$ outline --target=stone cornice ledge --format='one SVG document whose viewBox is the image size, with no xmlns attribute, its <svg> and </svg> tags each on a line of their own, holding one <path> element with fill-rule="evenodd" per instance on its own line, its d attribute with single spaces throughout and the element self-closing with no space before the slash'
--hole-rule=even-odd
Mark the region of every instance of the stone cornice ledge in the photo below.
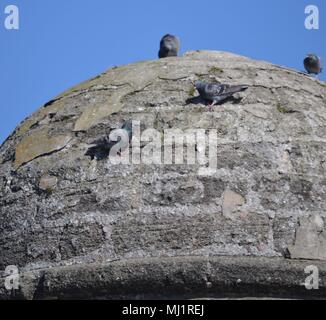
<svg viewBox="0 0 326 320">
<path fill-rule="evenodd" d="M 28 272 L 20 275 L 20 290 L 13 295 L 8 293 L 2 285 L 0 289 L 0 299 L 160 299 L 199 299 L 249 298 L 326 299 L 326 263 L 322 261 L 290 260 L 279 258 L 251 257 L 217 257 L 187 256 L 181 257 L 147 258 L 115 261 L 113 262 L 52 268 Z M 319 269 L 319 290 L 307 290 L 304 285 L 305 279 L 310 275 L 305 273 L 305 267 L 313 265 Z"/>
</svg>

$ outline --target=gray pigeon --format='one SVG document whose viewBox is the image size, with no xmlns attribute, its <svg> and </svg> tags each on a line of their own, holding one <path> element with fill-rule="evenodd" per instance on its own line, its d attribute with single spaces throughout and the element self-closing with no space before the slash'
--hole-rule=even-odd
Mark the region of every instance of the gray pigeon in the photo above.
<svg viewBox="0 0 326 320">
<path fill-rule="evenodd" d="M 158 53 L 159 58 L 173 57 L 178 56 L 178 52 L 180 48 L 180 40 L 175 36 L 168 34 L 161 39 L 160 45 L 160 49 L 159 54 Z"/>
<path fill-rule="evenodd" d="M 108 157 L 113 146 L 115 146 L 118 142 L 122 141 L 120 136 L 117 141 L 113 141 L 111 140 L 107 137 L 106 137 L 99 140 L 97 140 L 92 143 L 94 146 L 90 147 L 86 153 L 86 155 L 91 157 L 92 161 L 95 157 L 98 160 L 102 160 Z M 126 121 L 123 125 L 121 129 L 126 131 L 128 133 L 129 141 L 130 144 L 130 142 L 132 138 L 132 122 L 130 121 Z M 125 151 L 129 144 L 127 142 L 125 142 L 121 148 L 120 153 L 120 154 L 124 151 Z"/>
<path fill-rule="evenodd" d="M 308 74 L 313 74 L 317 75 L 322 72 L 322 66 L 321 59 L 315 54 L 308 54 L 306 58 L 304 60 L 304 66 Z"/>
<path fill-rule="evenodd" d="M 202 99 L 206 100 L 211 102 L 210 107 L 210 111 L 214 105 L 223 101 L 229 98 L 234 94 L 238 92 L 245 91 L 249 87 L 244 85 L 239 85 L 233 86 L 226 84 L 212 83 L 208 83 L 200 81 L 196 81 L 195 86 L 199 93 Z"/>
</svg>

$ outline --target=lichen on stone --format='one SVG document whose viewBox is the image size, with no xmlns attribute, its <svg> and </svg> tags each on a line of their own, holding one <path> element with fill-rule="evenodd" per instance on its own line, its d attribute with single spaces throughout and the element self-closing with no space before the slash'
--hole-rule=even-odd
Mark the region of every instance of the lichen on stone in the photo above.
<svg viewBox="0 0 326 320">
<path fill-rule="evenodd" d="M 47 128 L 39 131 L 34 132 L 25 138 L 17 145 L 15 153 L 14 169 L 18 169 L 21 165 L 25 164 L 34 159 L 40 156 L 51 154 L 53 152 L 58 151 L 64 148 L 72 139 L 71 135 L 61 135 L 53 137 L 50 137 Z"/>
</svg>

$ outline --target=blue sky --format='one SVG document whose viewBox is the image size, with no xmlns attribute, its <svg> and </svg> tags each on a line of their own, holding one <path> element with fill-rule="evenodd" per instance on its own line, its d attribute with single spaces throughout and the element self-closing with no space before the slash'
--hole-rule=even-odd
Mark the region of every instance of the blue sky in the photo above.
<svg viewBox="0 0 326 320">
<path fill-rule="evenodd" d="M 199 49 L 224 50 L 302 70 L 302 61 L 307 52 L 316 52 L 326 61 L 326 0 L 201 0 L 167 0 L 163 1 L 147 0 L 54 0 L 0 0 L 0 39 L 1 43 L 0 60 L 0 89 L 1 95 L 0 144 L 22 120 L 52 98 L 66 89 L 104 71 L 110 67 L 148 59 L 156 59 L 160 38 L 167 33 L 177 34 L 182 40 L 182 52 Z M 17 5 L 20 11 L 20 30 L 6 30 L 3 23 L 5 19 L 4 8 L 12 4 Z M 305 7 L 311 4 L 318 6 L 320 13 L 320 30 L 308 30 L 304 29 Z M 326 81 L 325 73 L 320 79 Z"/>
</svg>

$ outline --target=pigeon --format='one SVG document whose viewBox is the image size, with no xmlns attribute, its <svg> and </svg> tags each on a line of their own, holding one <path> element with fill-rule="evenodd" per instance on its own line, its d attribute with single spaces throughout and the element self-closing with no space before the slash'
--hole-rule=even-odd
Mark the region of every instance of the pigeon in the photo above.
<svg viewBox="0 0 326 320">
<path fill-rule="evenodd" d="M 209 106 L 211 111 L 214 105 L 223 101 L 229 98 L 234 94 L 238 92 L 244 91 L 248 89 L 248 86 L 242 85 L 236 85 L 234 86 L 226 84 L 212 83 L 208 83 L 200 81 L 196 81 L 195 86 L 201 97 L 203 99 L 212 102 Z"/>
<path fill-rule="evenodd" d="M 322 72 L 322 68 L 321 59 L 315 54 L 308 54 L 306 58 L 304 60 L 304 66 L 308 74 L 313 74 L 317 75 Z"/>
<path fill-rule="evenodd" d="M 97 140 L 92 143 L 93 146 L 86 151 L 86 155 L 91 157 L 92 161 L 96 158 L 98 160 L 102 160 L 108 157 L 113 146 L 114 146 L 121 141 L 121 136 L 117 131 L 117 141 L 113 141 L 111 140 L 107 137 Z M 121 155 L 122 152 L 125 151 L 129 144 L 132 138 L 132 121 L 128 121 L 123 124 L 121 130 L 125 130 L 128 133 L 129 141 L 124 141 L 119 153 Z"/>
<path fill-rule="evenodd" d="M 180 48 L 180 40 L 175 36 L 168 34 L 161 39 L 160 45 L 160 49 L 159 54 L 158 53 L 159 58 L 173 57 L 178 56 L 178 52 Z"/>
</svg>

